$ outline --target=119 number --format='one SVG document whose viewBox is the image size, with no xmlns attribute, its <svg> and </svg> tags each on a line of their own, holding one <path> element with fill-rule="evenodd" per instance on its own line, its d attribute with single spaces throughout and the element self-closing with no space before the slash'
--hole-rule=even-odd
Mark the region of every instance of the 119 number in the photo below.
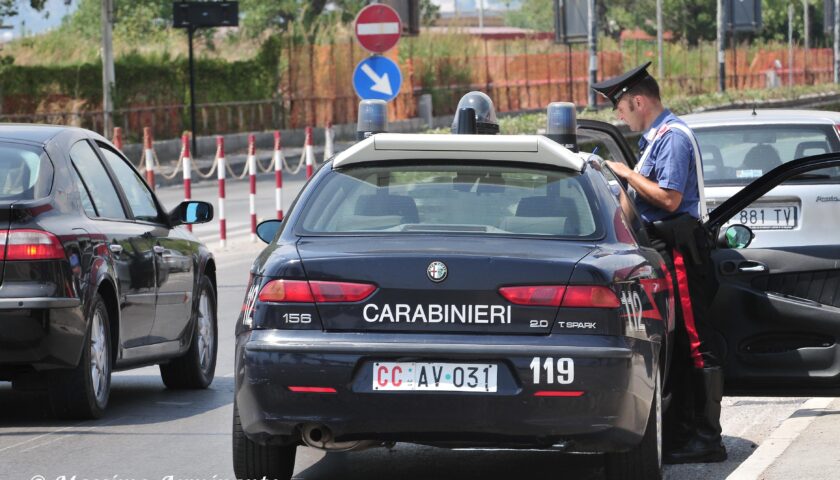
<svg viewBox="0 0 840 480">
<path fill-rule="evenodd" d="M 570 358 L 564 358 L 554 359 L 550 357 L 543 359 L 539 357 L 534 357 L 530 365 L 533 375 L 533 384 L 540 384 L 542 379 L 542 372 L 545 371 L 545 383 L 552 384 L 556 381 L 558 384 L 567 385 L 574 382 L 574 361 Z"/>
</svg>

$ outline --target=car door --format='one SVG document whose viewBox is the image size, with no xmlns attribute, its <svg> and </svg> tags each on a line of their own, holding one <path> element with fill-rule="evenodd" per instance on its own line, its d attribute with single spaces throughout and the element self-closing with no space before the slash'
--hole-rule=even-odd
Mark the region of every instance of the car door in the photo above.
<svg viewBox="0 0 840 480">
<path fill-rule="evenodd" d="M 151 230 L 148 226 L 134 222 L 121 193 L 115 186 L 111 169 L 102 162 L 93 144 L 88 140 L 80 140 L 70 148 L 70 157 L 76 173 L 90 197 L 95 214 L 94 220 L 98 241 L 103 241 L 110 253 L 116 272 L 120 303 L 119 336 L 121 344 L 125 349 L 147 344 L 155 314 L 155 268 Z"/>
<path fill-rule="evenodd" d="M 804 245 L 790 247 L 733 249 L 720 247 L 711 252 L 719 287 L 710 309 L 710 319 L 719 335 L 714 339 L 722 349 L 727 394 L 820 395 L 836 395 L 840 390 L 840 268 L 840 241 L 834 245 Z M 786 179 L 821 169 L 840 166 L 840 154 L 825 154 L 789 162 L 767 173 L 714 209 L 706 224 L 710 236 L 715 239 L 724 224 Z M 617 128 L 600 122 L 580 121 L 578 128 L 578 141 L 584 151 L 596 146 L 607 151 L 614 161 L 622 161 L 632 168 L 635 163 L 631 147 Z"/>
<path fill-rule="evenodd" d="M 710 310 L 711 321 L 721 336 L 717 339 L 723 347 L 727 393 L 833 395 L 840 391 L 840 265 L 840 244 L 831 245 L 801 245 L 789 247 L 732 249 L 719 247 L 712 254 L 719 288 Z M 840 166 L 840 153 L 815 156 L 789 162 L 768 172 L 713 210 L 706 225 L 711 235 L 716 236 L 721 226 L 751 203 L 759 199 L 784 180 L 820 169 Z M 833 214 L 840 215 L 840 205 Z"/>
<path fill-rule="evenodd" d="M 100 151 L 113 171 L 127 200 L 135 222 L 148 230 L 156 271 L 156 307 L 154 315 L 154 323 L 150 335 L 150 343 L 158 343 L 179 340 L 187 326 L 190 318 L 194 274 L 193 259 L 197 250 L 197 245 L 182 233 L 171 228 L 165 213 L 143 179 L 122 155 L 105 143 L 98 143 Z"/>
</svg>

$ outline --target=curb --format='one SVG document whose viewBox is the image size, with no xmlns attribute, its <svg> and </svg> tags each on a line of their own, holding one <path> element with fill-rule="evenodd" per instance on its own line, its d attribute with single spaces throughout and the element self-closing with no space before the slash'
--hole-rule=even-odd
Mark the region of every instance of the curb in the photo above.
<svg viewBox="0 0 840 480">
<path fill-rule="evenodd" d="M 835 398 L 811 398 L 778 426 L 743 463 L 727 477 L 727 480 L 758 480 L 763 473 L 774 463 L 805 429 L 809 427 L 818 416 L 819 412 L 826 409 L 834 402 Z"/>
</svg>

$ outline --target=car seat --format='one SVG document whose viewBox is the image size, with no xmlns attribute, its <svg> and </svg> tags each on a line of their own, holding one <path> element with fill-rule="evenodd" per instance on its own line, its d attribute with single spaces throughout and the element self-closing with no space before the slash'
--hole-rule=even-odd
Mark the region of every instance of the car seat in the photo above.
<svg viewBox="0 0 840 480">
<path fill-rule="evenodd" d="M 699 146 L 703 163 L 703 174 L 705 179 L 711 179 L 716 180 L 724 178 L 725 174 L 725 168 L 720 150 L 717 146 L 711 145 L 701 145 Z"/>
<path fill-rule="evenodd" d="M 361 195 L 356 203 L 354 214 L 360 216 L 400 216 L 403 223 L 419 223 L 419 216 L 417 207 L 413 198 L 407 196 L 386 194 Z"/>
<path fill-rule="evenodd" d="M 798 159 L 807 156 L 821 154 L 830 152 L 827 142 L 823 141 L 805 141 L 807 142 L 802 142 L 797 145 L 794 157 L 794 159 Z M 806 154 L 807 150 L 818 150 L 817 152 L 813 152 Z"/>
<path fill-rule="evenodd" d="M 775 148 L 767 144 L 757 144 L 748 151 L 740 168 L 743 170 L 761 170 L 763 174 L 782 164 L 780 157 Z"/>
<path fill-rule="evenodd" d="M 559 220 L 564 218 L 563 227 L 563 235 L 579 235 L 581 230 L 580 225 L 580 217 L 575 204 L 573 200 L 567 197 L 553 196 L 535 196 L 533 197 L 524 197 L 518 203 L 515 215 L 517 217 L 534 217 L 551 218 Z"/>
</svg>

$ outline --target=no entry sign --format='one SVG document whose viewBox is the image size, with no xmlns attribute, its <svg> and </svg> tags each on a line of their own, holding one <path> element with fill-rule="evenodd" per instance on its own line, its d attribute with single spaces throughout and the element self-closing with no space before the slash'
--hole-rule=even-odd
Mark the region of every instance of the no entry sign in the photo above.
<svg viewBox="0 0 840 480">
<path fill-rule="evenodd" d="M 386 4 L 372 4 L 362 9 L 356 17 L 355 26 L 355 33 L 362 47 L 373 53 L 382 53 L 394 47 L 400 39 L 401 29 L 401 19 L 395 10 Z"/>
</svg>

